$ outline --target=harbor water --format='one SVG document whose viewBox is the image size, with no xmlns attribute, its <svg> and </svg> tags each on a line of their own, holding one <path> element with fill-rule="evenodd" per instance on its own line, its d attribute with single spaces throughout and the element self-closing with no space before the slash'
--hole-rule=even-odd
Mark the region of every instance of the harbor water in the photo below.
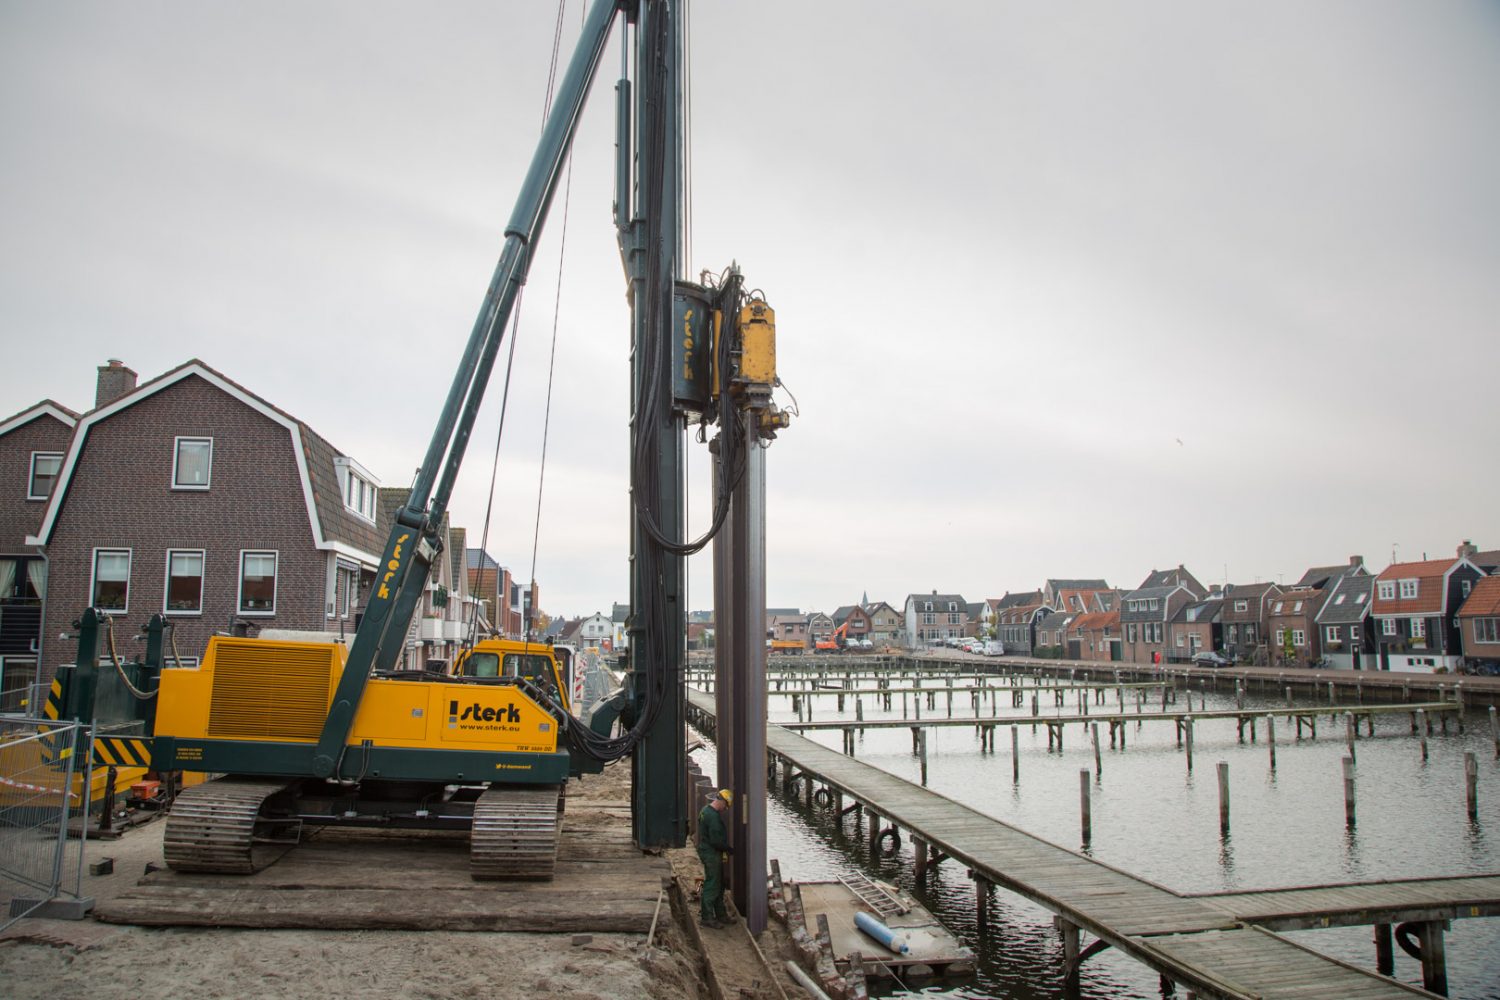
<svg viewBox="0 0 1500 1000">
<path fill-rule="evenodd" d="M 1342 759 L 1348 754 L 1345 719 L 1319 719 L 1317 737 L 1300 736 L 1285 715 L 1276 719 L 1276 767 L 1272 769 L 1263 720 L 1241 743 L 1234 719 L 1195 721 L 1191 771 L 1172 721 L 1127 722 L 1125 749 L 1109 748 L 1108 725 L 1100 722 L 1100 768 L 1085 725 L 1069 724 L 1063 750 L 1049 749 L 1046 725 L 1019 726 L 1019 779 L 1014 781 L 1010 733 L 998 728 L 994 750 L 983 750 L 974 726 L 927 726 L 927 788 L 1037 836 L 1179 892 L 1195 893 L 1500 872 L 1500 768 L 1484 715 L 1470 711 L 1463 734 L 1454 723 L 1429 737 L 1426 761 L 1406 712 L 1378 717 L 1373 738 L 1361 727 L 1355 747 L 1356 823 L 1346 826 Z M 897 856 L 873 857 L 850 819 L 840 831 L 830 812 L 771 791 L 767 849 L 788 879 L 819 880 L 857 871 L 895 882 L 915 895 L 978 952 L 979 963 L 972 979 L 895 984 L 892 995 L 936 994 L 956 997 L 1063 998 L 1061 941 L 1050 912 L 997 888 L 990 897 L 988 932 L 978 931 L 974 887 L 961 864 L 948 861 L 918 885 L 908 837 Z M 1446 939 L 1449 995 L 1468 1000 L 1500 1000 L 1500 918 L 1454 920 Z M 1080 997 L 1153 999 L 1162 995 L 1155 972 L 1110 948 L 1082 964 Z M 923 779 L 910 728 L 864 729 L 855 739 L 858 760 L 917 783 Z M 1300 944 L 1367 970 L 1376 967 L 1372 927 L 1284 932 Z M 913 718 L 917 696 L 894 694 L 889 712 L 871 694 L 859 697 L 864 720 Z M 1032 718 L 1031 696 L 1017 709 L 1003 687 L 997 699 L 982 697 L 977 711 L 982 719 Z M 812 698 L 811 719 L 854 722 L 857 696 L 848 695 L 841 713 L 832 694 Z M 1466 815 L 1464 752 L 1480 761 L 1478 821 Z M 1194 689 L 1177 693 L 1179 711 L 1188 697 L 1210 711 L 1235 709 L 1235 695 Z M 1090 771 L 1092 835 L 1086 846 L 1081 839 L 1079 771 Z M 1217 763 L 1229 767 L 1230 830 L 1220 835 Z M 1061 708 L 1049 692 L 1038 698 L 1040 716 L 1078 714 L 1077 693 L 1069 691 Z M 953 696 L 953 718 L 973 718 L 976 712 L 968 681 L 959 680 Z M 790 694 L 771 692 L 770 722 L 797 722 Z M 1394 978 L 1421 986 L 1420 964 L 1397 948 Z M 947 688 L 939 685 L 933 705 L 923 699 L 922 714 L 929 723 L 947 723 Z M 805 736 L 836 751 L 843 749 L 840 730 L 812 731 Z M 1103 706 L 1088 698 L 1094 714 L 1119 711 L 1117 690 L 1109 687 Z M 694 754 L 709 775 L 715 774 L 712 743 Z M 1285 702 L 1247 696 L 1244 708 L 1279 709 Z M 1125 689 L 1125 711 L 1136 711 L 1135 694 Z"/>
</svg>

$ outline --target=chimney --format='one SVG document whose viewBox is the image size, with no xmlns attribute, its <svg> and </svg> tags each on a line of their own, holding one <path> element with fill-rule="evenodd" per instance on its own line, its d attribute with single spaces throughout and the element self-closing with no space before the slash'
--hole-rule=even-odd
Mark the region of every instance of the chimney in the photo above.
<svg viewBox="0 0 1500 1000">
<path fill-rule="evenodd" d="M 126 395 L 135 389 L 137 382 L 137 373 L 127 367 L 119 359 L 109 359 L 107 365 L 98 368 L 95 408 L 100 408 Z"/>
<path fill-rule="evenodd" d="M 1349 565 L 1353 568 L 1358 568 L 1364 566 L 1364 558 L 1360 555 L 1351 555 L 1349 558 Z"/>
<path fill-rule="evenodd" d="M 1477 547 L 1473 545 L 1471 541 L 1467 539 L 1457 548 L 1457 554 L 1459 558 L 1469 558 L 1477 553 Z"/>
</svg>

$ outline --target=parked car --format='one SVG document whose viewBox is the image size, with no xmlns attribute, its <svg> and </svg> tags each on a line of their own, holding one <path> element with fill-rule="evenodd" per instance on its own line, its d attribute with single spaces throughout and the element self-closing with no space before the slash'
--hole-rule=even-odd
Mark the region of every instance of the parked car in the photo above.
<svg viewBox="0 0 1500 1000">
<path fill-rule="evenodd" d="M 1206 650 L 1195 654 L 1192 658 L 1192 662 L 1196 666 L 1214 668 L 1219 668 L 1233 666 L 1234 661 L 1218 652 L 1210 650 Z"/>
<path fill-rule="evenodd" d="M 993 656 L 1004 655 L 1005 650 L 1001 641 L 992 639 L 984 641 L 981 648 L 976 650 L 986 656 Z"/>
</svg>

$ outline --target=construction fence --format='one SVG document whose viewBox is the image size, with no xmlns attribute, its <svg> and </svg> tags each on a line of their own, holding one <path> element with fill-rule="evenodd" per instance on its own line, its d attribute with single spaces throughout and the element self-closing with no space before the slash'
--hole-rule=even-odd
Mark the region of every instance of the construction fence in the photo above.
<svg viewBox="0 0 1500 1000">
<path fill-rule="evenodd" d="M 84 853 L 84 838 L 69 839 L 70 823 L 86 830 L 91 782 L 91 738 L 88 728 L 79 723 L 25 718 L 7 718 L 0 722 L 0 906 L 0 931 L 23 917 L 46 912 L 55 901 L 79 900 Z"/>
</svg>

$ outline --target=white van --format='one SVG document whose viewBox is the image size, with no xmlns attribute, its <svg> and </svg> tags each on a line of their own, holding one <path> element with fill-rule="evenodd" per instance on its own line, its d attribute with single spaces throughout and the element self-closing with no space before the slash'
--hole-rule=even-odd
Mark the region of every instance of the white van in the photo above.
<svg viewBox="0 0 1500 1000">
<path fill-rule="evenodd" d="M 977 651 L 987 656 L 995 656 L 1004 655 L 1004 650 L 1003 643 L 998 640 L 991 639 L 984 641 L 982 648 Z"/>
</svg>

